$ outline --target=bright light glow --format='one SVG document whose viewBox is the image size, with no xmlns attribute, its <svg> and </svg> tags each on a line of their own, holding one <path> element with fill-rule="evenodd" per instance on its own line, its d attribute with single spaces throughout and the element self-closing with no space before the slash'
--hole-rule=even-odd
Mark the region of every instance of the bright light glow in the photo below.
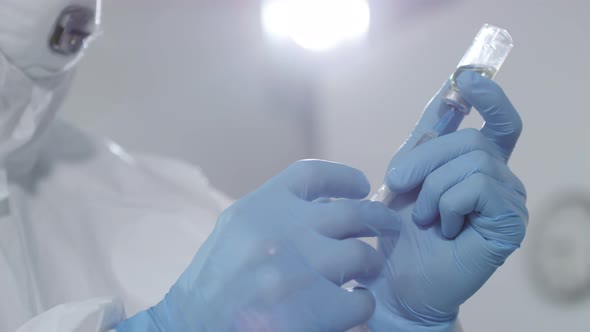
<svg viewBox="0 0 590 332">
<path fill-rule="evenodd" d="M 290 38 L 297 44 L 306 49 L 318 51 L 330 49 L 346 41 L 361 38 L 367 33 L 370 25 L 370 10 L 367 0 L 267 0 L 263 7 L 262 17 L 265 30 L 271 35 Z"/>
</svg>

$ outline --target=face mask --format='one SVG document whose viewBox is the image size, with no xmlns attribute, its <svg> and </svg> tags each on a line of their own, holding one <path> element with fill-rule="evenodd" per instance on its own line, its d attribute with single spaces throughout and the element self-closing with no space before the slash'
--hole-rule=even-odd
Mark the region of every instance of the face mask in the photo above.
<svg viewBox="0 0 590 332">
<path fill-rule="evenodd" d="M 32 140 L 39 130 L 50 121 L 61 104 L 71 81 L 71 73 L 66 72 L 41 79 L 34 80 L 14 65 L 0 52 L 0 159 Z"/>
</svg>

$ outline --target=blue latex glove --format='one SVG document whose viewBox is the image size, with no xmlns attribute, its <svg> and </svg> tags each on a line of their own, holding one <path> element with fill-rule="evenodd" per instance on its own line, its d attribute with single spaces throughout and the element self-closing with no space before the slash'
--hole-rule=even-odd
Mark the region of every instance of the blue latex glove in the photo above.
<svg viewBox="0 0 590 332">
<path fill-rule="evenodd" d="M 238 201 L 221 215 L 212 234 L 197 254 L 191 264 L 172 288 L 163 301 L 147 311 L 142 312 L 117 326 L 117 331 L 158 331 L 162 332 L 201 331 L 342 331 L 367 321 L 374 312 L 374 297 L 367 289 L 345 290 L 340 286 L 353 279 L 375 277 L 383 267 L 382 256 L 370 246 L 355 238 L 380 234 L 392 234 L 399 231 L 399 218 L 397 214 L 378 203 L 357 200 L 367 196 L 370 188 L 366 177 L 359 171 L 343 165 L 319 161 L 303 161 L 294 164 L 255 192 Z M 317 202 L 321 198 L 344 198 L 323 203 Z"/>
<path fill-rule="evenodd" d="M 465 99 L 477 109 L 486 122 L 482 130 L 466 129 L 443 136 L 412 149 L 415 143 L 438 119 L 448 108 L 441 100 L 440 94 L 431 101 L 417 127 L 408 141 L 393 158 L 386 180 L 391 190 L 401 194 L 391 207 L 401 213 L 402 227 L 399 237 L 380 237 L 379 250 L 386 258 L 386 267 L 375 281 L 369 285 L 377 300 L 376 312 L 369 325 L 373 331 L 452 331 L 461 305 L 477 291 L 520 244 L 524 237 L 529 215 L 525 205 L 526 195 L 524 186 L 508 167 L 507 162 L 521 133 L 522 123 L 516 111 L 499 86 L 478 74 L 466 71 L 458 78 L 458 85 Z"/>
</svg>

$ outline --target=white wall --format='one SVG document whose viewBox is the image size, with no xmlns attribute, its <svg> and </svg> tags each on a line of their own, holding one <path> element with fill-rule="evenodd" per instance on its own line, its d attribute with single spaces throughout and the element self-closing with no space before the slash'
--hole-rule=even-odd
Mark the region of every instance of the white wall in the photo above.
<svg viewBox="0 0 590 332">
<path fill-rule="evenodd" d="M 324 157 L 352 164 L 366 171 L 375 186 L 380 182 L 391 154 L 408 134 L 425 104 L 456 65 L 479 27 L 484 23 L 490 23 L 507 28 L 514 36 L 516 48 L 497 78 L 523 116 L 525 131 L 511 162 L 512 167 L 528 186 L 531 215 L 530 235 L 525 244 L 489 282 L 462 310 L 462 319 L 467 331 L 589 331 L 590 301 L 567 306 L 553 303 L 538 293 L 529 276 L 528 251 L 542 208 L 556 191 L 569 188 L 590 189 L 590 156 L 587 146 L 590 137 L 586 128 L 590 118 L 587 105 L 590 71 L 588 63 L 590 21 L 586 18 L 590 8 L 588 1 L 510 0 L 485 1 L 473 0 L 452 3 L 447 7 L 423 13 L 414 19 L 391 23 L 388 31 L 379 31 L 379 36 L 369 42 L 366 48 L 335 57 L 331 65 L 324 66 L 320 96 L 320 140 Z M 479 127 L 481 119 L 472 115 L 466 124 Z M 590 261 L 590 252 L 585 257 Z"/>
<path fill-rule="evenodd" d="M 214 185 L 235 197 L 243 195 L 295 160 L 305 157 L 309 148 L 309 126 L 305 77 L 300 77 L 276 66 L 266 49 L 259 27 L 257 6 L 243 6 L 232 1 L 140 0 L 104 0 L 103 26 L 104 34 L 92 45 L 82 63 L 77 80 L 64 112 L 66 118 L 93 132 L 110 137 L 133 151 L 156 153 L 186 160 L 202 167 Z"/>
</svg>

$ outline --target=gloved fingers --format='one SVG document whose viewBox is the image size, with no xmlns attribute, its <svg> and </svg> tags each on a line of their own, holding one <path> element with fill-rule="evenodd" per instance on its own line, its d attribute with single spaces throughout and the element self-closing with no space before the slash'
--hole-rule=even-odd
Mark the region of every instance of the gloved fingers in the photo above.
<svg viewBox="0 0 590 332">
<path fill-rule="evenodd" d="M 515 245 L 519 245 L 525 234 L 525 222 L 529 219 L 525 204 L 525 200 L 515 189 L 481 173 L 477 173 L 470 176 L 466 179 L 450 189 L 441 197 L 439 206 L 441 219 L 441 233 L 448 238 L 454 238 L 459 234 L 465 223 L 467 217 L 472 227 L 487 240 L 498 241 Z"/>
<path fill-rule="evenodd" d="M 465 71 L 458 76 L 457 85 L 462 95 L 482 116 L 485 122 L 481 132 L 493 142 L 497 145 L 502 153 L 504 160 L 508 160 L 521 134 L 523 125 L 520 116 L 512 104 L 499 85 L 475 72 Z"/>
<path fill-rule="evenodd" d="M 292 295 L 273 306 L 270 316 L 273 318 L 266 320 L 277 321 L 279 324 L 272 324 L 274 328 L 268 329 L 259 328 L 239 331 L 279 331 L 294 332 L 307 331 L 312 332 L 335 331 L 346 331 L 367 321 L 374 313 L 376 302 L 370 291 L 363 289 L 345 290 L 325 280 L 322 282 L 318 282 L 304 288 L 297 289 Z M 261 323 L 257 326 L 266 326 Z"/>
<path fill-rule="evenodd" d="M 398 214 L 394 211 L 377 202 L 364 201 L 358 200 L 338 200 L 328 203 L 314 203 L 313 211 L 318 214 L 316 218 L 308 219 L 309 226 L 324 236 L 335 239 L 341 239 L 361 237 L 372 237 L 386 235 L 390 235 L 399 232 L 401 225 L 401 220 Z"/>
<path fill-rule="evenodd" d="M 295 163 L 288 168 L 282 173 L 271 181 L 271 184 L 277 184 L 286 186 L 291 192 L 300 198 L 307 201 L 313 201 L 321 197 L 360 199 L 364 198 L 370 193 L 370 185 L 365 175 L 360 171 L 351 167 L 342 164 L 318 160 L 304 160 Z"/>
<path fill-rule="evenodd" d="M 426 133 L 430 131 L 439 120 L 443 114 L 451 108 L 446 103 L 442 102 L 443 95 L 447 92 L 450 87 L 450 81 L 446 80 L 442 87 L 428 103 L 425 109 L 415 127 L 409 137 L 395 154 L 395 155 L 390 163 L 390 168 L 398 160 L 414 148 L 419 139 Z M 457 123 L 455 127 L 449 128 L 449 132 L 455 131 L 460 123 Z"/>
<path fill-rule="evenodd" d="M 384 261 L 382 256 L 370 245 L 358 239 L 334 240 L 324 238 L 322 243 L 316 243 L 314 239 L 310 238 L 300 245 L 300 251 L 306 259 L 308 265 L 330 281 L 339 286 L 355 279 L 369 279 L 375 277 L 382 269 Z"/>
<path fill-rule="evenodd" d="M 386 180 L 388 185 L 392 191 L 400 193 L 408 192 L 416 188 L 424 181 L 426 177 L 436 169 L 456 158 L 462 155 L 473 151 L 480 150 L 485 152 L 492 156 L 502 160 L 502 156 L 498 150 L 497 146 L 493 143 L 479 131 L 475 129 L 464 129 L 454 133 L 443 136 L 431 141 L 425 143 L 417 147 L 396 164 L 396 167 L 389 172 Z"/>
<path fill-rule="evenodd" d="M 234 326 L 240 331 L 343 331 L 356 325 L 359 320 L 364 321 L 371 315 L 374 309 L 374 300 L 370 294 L 356 294 L 350 295 L 339 286 L 328 280 L 310 266 L 306 260 L 285 259 L 279 251 L 276 256 L 269 257 L 274 262 L 268 262 L 257 269 L 255 273 L 248 273 L 231 288 L 227 289 L 226 293 L 237 294 L 236 300 L 231 301 L 231 308 L 239 314 L 237 322 Z M 222 329 L 211 329 L 217 331 Z"/>
<path fill-rule="evenodd" d="M 511 171 L 506 164 L 502 161 L 481 150 L 476 150 L 460 156 L 439 167 L 426 177 L 423 183 L 414 208 L 413 215 L 414 221 L 421 225 L 425 226 L 434 223 L 439 216 L 439 203 L 442 196 L 451 188 L 472 175 L 478 173 L 486 175 L 509 186 L 512 185 L 517 190 L 524 192 L 524 187 L 520 181 Z"/>
<path fill-rule="evenodd" d="M 348 290 L 339 288 L 331 297 L 325 299 L 318 304 L 324 308 L 324 314 L 326 318 L 333 322 L 334 326 L 334 331 L 345 331 L 357 326 L 363 324 L 371 318 L 375 310 L 376 304 L 375 298 L 370 291 L 364 288 L 358 287 L 354 289 Z M 327 331 L 330 329 L 323 329 L 320 331 Z"/>
</svg>

